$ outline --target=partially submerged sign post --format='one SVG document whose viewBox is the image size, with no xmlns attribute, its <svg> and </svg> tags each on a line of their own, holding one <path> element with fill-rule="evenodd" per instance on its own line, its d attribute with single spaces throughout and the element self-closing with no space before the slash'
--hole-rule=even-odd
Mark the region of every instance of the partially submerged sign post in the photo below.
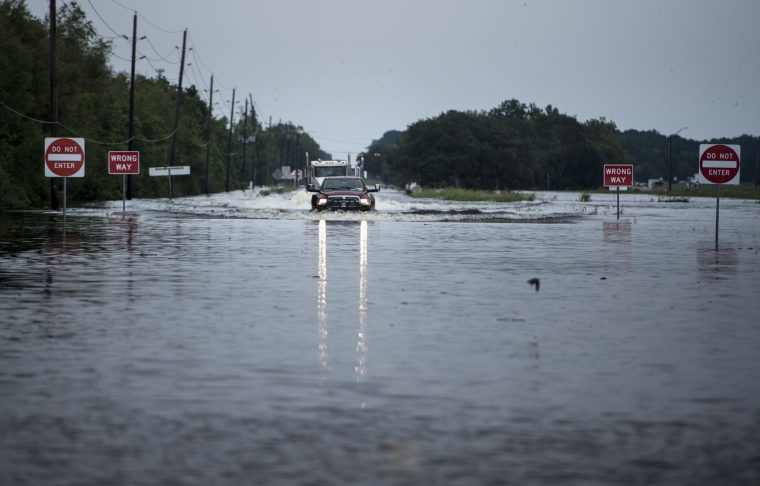
<svg viewBox="0 0 760 486">
<path fill-rule="evenodd" d="M 114 175 L 123 174 L 123 212 L 125 212 L 126 190 L 126 180 L 127 174 L 139 174 L 139 160 L 140 156 L 139 151 L 109 151 L 108 154 L 109 170 L 109 174 Z"/>
<path fill-rule="evenodd" d="M 620 191 L 625 190 L 633 185 L 633 165 L 628 164 L 624 165 L 619 165 L 605 164 L 603 168 L 604 186 L 608 187 L 611 190 L 616 190 L 617 196 L 617 219 L 619 219 L 620 211 Z"/>
<path fill-rule="evenodd" d="M 177 175 L 190 175 L 190 166 L 164 166 L 162 167 L 153 167 L 149 168 L 149 176 L 168 176 L 169 182 L 169 198 L 172 199 L 172 181 L 171 177 Z"/>
<path fill-rule="evenodd" d="M 85 177 L 85 138 L 51 137 L 45 138 L 44 164 L 45 177 L 62 177 L 64 182 L 63 216 L 64 230 L 66 223 L 67 195 L 67 178 L 72 177 Z"/>
<path fill-rule="evenodd" d="M 734 185 L 738 185 L 740 181 L 740 145 L 712 144 L 700 144 L 699 155 L 699 172 L 698 179 L 701 184 L 716 184 L 716 212 L 715 235 L 715 245 L 718 250 L 719 218 L 720 186 L 724 184 Z"/>
</svg>

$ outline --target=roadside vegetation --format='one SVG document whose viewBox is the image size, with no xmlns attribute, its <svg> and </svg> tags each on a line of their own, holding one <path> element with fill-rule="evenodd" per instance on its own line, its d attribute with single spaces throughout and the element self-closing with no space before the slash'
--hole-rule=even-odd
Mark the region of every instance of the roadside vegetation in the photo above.
<svg viewBox="0 0 760 486">
<path fill-rule="evenodd" d="M 426 198 L 441 199 L 451 201 L 476 201 L 507 202 L 534 201 L 534 194 L 504 191 L 491 191 L 467 189 L 449 187 L 440 189 L 425 188 L 409 193 L 416 198 Z"/>
<path fill-rule="evenodd" d="M 755 187 L 754 183 L 743 183 L 739 185 L 721 185 L 720 190 L 720 198 L 753 199 L 760 200 L 760 187 Z M 693 188 L 686 188 L 679 186 L 673 186 L 669 196 L 686 198 L 695 197 L 716 197 L 716 185 L 700 185 L 699 187 Z"/>
<path fill-rule="evenodd" d="M 716 185 L 702 185 L 697 187 L 689 188 L 678 185 L 674 185 L 669 193 L 666 189 L 648 190 L 622 191 L 621 194 L 639 194 L 650 195 L 666 202 L 688 202 L 689 198 L 700 197 L 714 198 L 716 195 Z M 720 189 L 720 198 L 726 198 L 760 200 L 760 187 L 756 187 L 754 183 L 743 183 L 739 185 L 722 185 Z M 611 191 L 605 188 L 598 188 L 592 192 L 603 194 L 614 194 L 616 191 Z M 674 201 L 677 199 L 684 199 L 687 201 Z"/>
<path fill-rule="evenodd" d="M 115 72 L 107 65 L 113 49 L 112 43 L 98 36 L 93 25 L 75 1 L 59 3 L 57 27 L 59 124 L 58 136 L 85 137 L 86 177 L 68 181 L 68 199 L 75 204 L 121 198 L 122 178 L 109 175 L 106 162 L 108 150 L 126 150 L 128 137 L 129 73 Z M 0 93 L 0 208 L 46 207 L 50 199 L 50 180 L 45 177 L 42 165 L 44 138 L 51 136 L 49 42 L 47 21 L 35 18 L 22 0 L 0 0 Z M 303 164 L 303 152 L 329 159 L 314 139 L 293 123 L 263 124 L 251 108 L 246 116 L 236 115 L 229 149 L 229 120 L 218 107 L 212 114 L 210 136 L 209 193 L 224 191 L 228 179 L 229 190 L 245 189 L 252 180 L 255 166 L 257 185 L 273 183 L 271 173 L 282 165 L 298 166 Z M 141 151 L 141 174 L 132 177 L 133 197 L 162 197 L 166 195 L 166 181 L 148 175 L 147 167 L 169 165 L 177 86 L 160 72 L 153 77 L 136 76 L 135 87 L 134 150 Z M 180 122 L 177 140 L 176 165 L 191 165 L 191 175 L 174 179 L 174 195 L 193 195 L 205 192 L 208 104 L 208 93 L 186 80 L 182 88 Z M 239 141 L 249 139 L 245 147 Z M 216 97 L 232 94 L 221 92 Z M 170 79 L 177 74 L 166 73 Z"/>
<path fill-rule="evenodd" d="M 414 182 L 424 187 L 462 187 L 470 189 L 490 189 L 572 191 L 595 191 L 602 186 L 602 168 L 605 163 L 634 164 L 635 179 L 642 182 L 668 176 L 669 169 L 678 181 L 686 180 L 697 172 L 697 156 L 700 143 L 724 143 L 741 145 L 742 165 L 741 175 L 743 183 L 750 184 L 739 191 L 726 190 L 732 197 L 759 198 L 760 194 L 751 184 L 760 179 L 760 136 L 743 135 L 729 139 L 693 140 L 677 135 L 670 136 L 653 131 L 619 130 L 614 122 L 602 118 L 580 121 L 550 105 L 544 108 L 510 99 L 487 111 L 448 111 L 437 116 L 415 122 L 404 131 L 392 130 L 373 142 L 365 156 L 365 167 L 371 175 L 399 186 Z M 689 192 L 687 196 L 703 195 L 703 191 L 714 192 L 714 188 L 699 188 L 697 194 Z"/>
</svg>

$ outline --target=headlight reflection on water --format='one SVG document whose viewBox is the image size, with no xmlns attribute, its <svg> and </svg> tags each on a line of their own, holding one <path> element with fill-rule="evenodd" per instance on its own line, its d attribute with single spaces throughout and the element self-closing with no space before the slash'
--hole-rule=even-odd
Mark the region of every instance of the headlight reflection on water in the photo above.
<svg viewBox="0 0 760 486">
<path fill-rule="evenodd" d="M 368 224 L 366 220 L 360 222 L 359 261 L 359 283 L 358 302 L 359 320 L 356 338 L 356 364 L 354 368 L 356 381 L 362 381 L 367 371 L 367 354 L 368 350 L 366 326 L 367 300 L 367 284 Z M 320 220 L 318 228 L 318 274 L 317 309 L 318 339 L 318 361 L 324 375 L 328 368 L 328 334 L 327 311 L 327 224 L 325 220 Z"/>
<path fill-rule="evenodd" d="M 328 337 L 326 314 L 327 271 L 326 220 L 320 220 L 318 237 L 319 241 L 318 276 L 317 309 L 318 325 L 318 355 L 319 363 L 323 370 L 327 368 L 328 362 L 328 352 L 327 335 Z"/>
<path fill-rule="evenodd" d="M 359 328 L 357 334 L 357 344 L 356 348 L 357 356 L 357 363 L 355 370 L 357 381 L 362 379 L 366 372 L 366 355 L 367 351 L 366 330 L 366 312 L 367 262 L 367 221 L 361 221 L 360 232 L 360 256 L 359 269 L 360 273 L 359 288 Z"/>
</svg>

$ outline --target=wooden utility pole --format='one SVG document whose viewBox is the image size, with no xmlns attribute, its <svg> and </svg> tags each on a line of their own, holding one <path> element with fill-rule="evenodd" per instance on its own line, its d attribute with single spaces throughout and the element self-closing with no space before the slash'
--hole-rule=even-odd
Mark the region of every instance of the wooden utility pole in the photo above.
<svg viewBox="0 0 760 486">
<path fill-rule="evenodd" d="M 246 162 L 247 129 L 248 105 L 248 97 L 245 100 L 245 107 L 243 121 L 243 125 L 242 140 L 243 138 L 242 147 L 242 159 L 240 164 L 239 173 L 239 179 L 244 181 L 244 173 Z"/>
<path fill-rule="evenodd" d="M 235 95 L 235 88 L 233 88 L 233 91 L 231 107 L 229 127 L 228 145 L 227 156 L 226 172 L 225 183 L 225 191 L 229 192 L 230 169 L 232 148 L 232 141 L 233 121 L 234 117 Z"/>
<path fill-rule="evenodd" d="M 210 78 L 209 98 L 209 102 L 207 124 L 207 139 L 206 152 L 205 175 L 205 191 L 206 195 L 209 195 L 209 169 L 210 161 L 211 139 L 211 124 L 212 120 L 213 98 L 213 73 Z"/>
<path fill-rule="evenodd" d="M 255 109 L 251 95 L 249 94 L 251 110 L 251 115 L 253 127 L 253 136 L 252 144 L 253 142 L 252 153 L 251 178 L 253 186 L 257 185 L 256 184 L 256 173 L 257 151 L 256 141 L 258 126 Z"/>
<path fill-rule="evenodd" d="M 137 26 L 137 12 L 135 12 L 133 16 L 132 58 L 131 59 L 130 90 L 129 112 L 128 131 L 128 150 L 131 151 L 134 149 L 134 121 L 135 99 L 135 68 L 136 58 Z M 125 199 L 130 200 L 132 199 L 132 175 L 126 175 L 126 190 Z"/>
<path fill-rule="evenodd" d="M 174 131 L 172 141 L 170 163 L 171 167 L 176 165 L 176 151 L 177 139 L 179 131 L 180 109 L 182 94 L 182 86 L 184 66 L 187 31 L 187 28 L 183 32 L 183 37 L 181 57 L 176 103 Z"/>
<path fill-rule="evenodd" d="M 50 85 L 51 107 L 51 137 L 58 137 L 58 94 L 56 62 L 57 51 L 56 46 L 57 27 L 56 14 L 56 0 L 50 0 L 50 20 L 49 31 L 50 53 Z M 50 206 L 52 210 L 59 210 L 59 203 L 56 184 L 56 178 L 50 177 Z"/>
</svg>

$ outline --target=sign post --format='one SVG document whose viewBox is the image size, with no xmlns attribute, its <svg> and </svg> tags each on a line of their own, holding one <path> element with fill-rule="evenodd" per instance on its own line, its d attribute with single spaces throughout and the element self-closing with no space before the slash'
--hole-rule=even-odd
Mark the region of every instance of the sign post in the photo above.
<svg viewBox="0 0 760 486">
<path fill-rule="evenodd" d="M 611 190 L 616 190 L 617 198 L 617 219 L 619 219 L 620 211 L 620 191 L 625 190 L 633 185 L 633 165 L 628 164 L 620 165 L 605 164 L 603 168 L 604 186 L 607 187 Z"/>
<path fill-rule="evenodd" d="M 126 182 L 127 174 L 139 174 L 140 163 L 139 160 L 139 151 L 109 151 L 108 154 L 109 170 L 109 174 L 114 175 L 122 174 L 123 176 L 122 184 L 123 188 L 123 212 L 125 212 L 126 190 Z"/>
<path fill-rule="evenodd" d="M 169 198 L 172 199 L 172 181 L 171 177 L 174 175 L 190 175 L 190 166 L 164 166 L 162 167 L 153 167 L 149 168 L 149 176 L 168 176 L 169 180 Z"/>
<path fill-rule="evenodd" d="M 67 198 L 67 178 L 72 177 L 84 177 L 85 173 L 85 138 L 53 137 L 46 137 L 45 142 L 44 160 L 45 164 L 44 170 L 46 177 L 63 177 L 64 186 L 63 222 L 65 232 L 66 220 Z"/>
<path fill-rule="evenodd" d="M 716 184 L 716 213 L 715 236 L 715 248 L 718 249 L 719 241 L 719 218 L 720 186 L 724 184 L 734 185 L 738 185 L 740 181 L 740 145 L 712 144 L 700 144 L 699 155 L 699 174 L 698 179 L 701 184 Z"/>
</svg>

